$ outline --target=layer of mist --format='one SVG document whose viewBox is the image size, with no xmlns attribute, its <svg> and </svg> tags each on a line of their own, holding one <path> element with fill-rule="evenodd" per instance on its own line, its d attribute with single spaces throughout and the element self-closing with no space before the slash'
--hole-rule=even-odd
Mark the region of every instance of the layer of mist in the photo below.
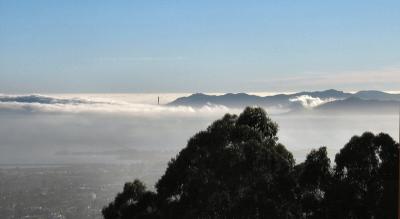
<svg viewBox="0 0 400 219">
<path fill-rule="evenodd" d="M 121 191 L 123 184 L 136 178 L 145 182 L 151 190 L 164 171 L 169 160 L 177 154 L 186 144 L 189 138 L 199 131 L 205 129 L 215 120 L 227 113 L 239 114 L 243 107 L 230 107 L 213 104 L 207 104 L 199 107 L 189 106 L 174 106 L 165 104 L 180 96 L 176 94 L 77 94 L 29 95 L 0 95 L 0 196 L 0 214 L 8 218 L 34 217 L 39 218 L 101 218 L 101 208 L 111 201 L 117 192 Z M 314 112 L 312 109 L 321 105 L 332 103 L 331 99 L 306 96 L 293 97 L 290 101 L 304 107 L 307 111 L 290 112 L 286 109 L 278 106 L 265 108 L 271 117 L 279 126 L 279 139 L 294 155 L 297 162 L 301 162 L 312 148 L 327 146 L 329 155 L 333 159 L 336 152 L 354 135 L 360 135 L 365 131 L 386 132 L 396 138 L 398 117 L 394 114 L 375 112 L 374 114 L 334 113 L 330 111 Z M 158 96 L 161 96 L 161 105 L 157 104 Z"/>
<path fill-rule="evenodd" d="M 120 93 L 117 99 L 110 95 L 106 98 L 100 96 L 76 95 L 53 95 L 49 96 L 37 95 L 4 95 L 0 97 L 0 164 L 7 164 L 94 163 L 112 163 L 147 162 L 157 160 L 168 161 L 176 153 L 185 146 L 188 139 L 197 132 L 204 129 L 213 121 L 221 117 L 226 113 L 240 113 L 241 108 L 231 108 L 220 105 L 208 105 L 197 108 L 188 106 L 173 106 L 149 104 L 150 100 L 156 100 L 157 94 L 139 100 L 132 95 L 126 94 L 125 98 Z M 279 125 L 280 129 L 279 134 L 280 140 L 289 150 L 294 152 L 295 159 L 299 161 L 303 160 L 306 153 L 313 148 L 327 145 L 331 157 L 349 140 L 352 135 L 360 134 L 365 131 L 380 132 L 386 132 L 395 137 L 397 130 L 396 115 L 376 113 L 372 115 L 338 114 L 313 114 L 311 110 L 307 114 L 301 113 L 283 113 L 272 108 L 265 109 Z M 292 100 L 307 105 L 320 105 L 320 99 L 307 96 L 302 96 Z"/>
</svg>

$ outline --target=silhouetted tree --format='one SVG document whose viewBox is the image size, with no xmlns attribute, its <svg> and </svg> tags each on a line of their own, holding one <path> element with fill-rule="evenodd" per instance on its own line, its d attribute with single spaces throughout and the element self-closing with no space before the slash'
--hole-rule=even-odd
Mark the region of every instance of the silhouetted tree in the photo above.
<svg viewBox="0 0 400 219">
<path fill-rule="evenodd" d="M 332 177 L 332 172 L 330 164 L 330 160 L 328 157 L 326 147 L 322 147 L 317 150 L 312 150 L 307 156 L 306 160 L 302 163 L 296 166 L 296 177 L 298 180 L 299 189 L 300 191 L 298 199 L 299 199 L 300 209 L 302 217 L 307 218 L 327 218 L 327 210 L 325 198 L 326 193 L 328 189 L 331 185 Z"/>
<path fill-rule="evenodd" d="M 220 120 L 215 121 L 207 130 L 197 134 L 189 140 L 187 147 L 180 152 L 176 159 L 171 161 L 164 175 L 156 185 L 157 191 L 162 200 L 166 200 L 165 206 L 174 206 L 174 210 L 167 215 L 172 216 L 178 212 L 184 218 L 191 218 L 198 217 L 205 218 L 240 217 L 263 218 L 267 217 L 278 218 L 286 218 L 291 217 L 295 182 L 291 175 L 294 162 L 292 155 L 286 150 L 284 146 L 276 142 L 277 125 L 267 117 L 265 111 L 260 108 L 246 108 L 240 116 L 226 115 Z"/>
<path fill-rule="evenodd" d="M 136 180 L 131 183 L 125 183 L 122 194 L 121 192 L 116 196 L 115 200 L 102 210 L 103 215 L 105 219 L 117 219 L 140 218 L 154 218 L 156 210 L 156 197 L 155 193 L 146 190 L 145 186 L 140 180 Z"/>
<path fill-rule="evenodd" d="M 239 116 L 228 114 L 213 123 L 204 131 L 199 132 L 190 139 L 186 147 L 173 159 L 169 163 L 165 173 L 156 184 L 156 193 L 148 191 L 140 180 L 125 184 L 123 192 L 118 194 L 113 202 L 103 209 L 104 219 L 145 218 L 283 218 L 302 218 L 306 219 L 329 218 L 361 219 L 368 218 L 395 218 L 397 208 L 398 162 L 397 146 L 393 139 L 387 134 L 374 135 L 367 132 L 360 136 L 353 137 L 335 157 L 336 166 L 332 168 L 325 147 L 310 151 L 303 163 L 296 165 L 292 155 L 283 145 L 277 142 L 278 126 L 267 115 L 263 109 L 247 107 Z"/>
<path fill-rule="evenodd" d="M 397 164 L 398 160 L 397 150 L 397 146 L 393 139 L 387 134 L 380 134 L 376 136 L 371 133 L 367 132 L 360 136 L 354 136 L 336 156 L 335 159 L 336 164 L 334 176 L 334 182 L 327 196 L 327 201 L 329 204 L 330 218 L 396 218 L 397 203 L 398 168 Z"/>
</svg>

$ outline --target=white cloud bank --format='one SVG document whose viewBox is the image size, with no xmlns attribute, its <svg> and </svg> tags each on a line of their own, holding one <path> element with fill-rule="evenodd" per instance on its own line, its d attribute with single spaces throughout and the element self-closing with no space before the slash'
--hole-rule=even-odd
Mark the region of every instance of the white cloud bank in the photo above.
<svg viewBox="0 0 400 219">
<path fill-rule="evenodd" d="M 199 108 L 181 106 L 177 107 L 145 103 L 148 101 L 140 98 L 130 96 L 122 97 L 120 93 L 116 99 L 111 94 L 105 96 L 75 94 L 63 95 L 10 95 L 0 94 L 0 163 L 43 163 L 94 162 L 104 158 L 104 156 L 96 158 L 92 156 L 60 156 L 56 154 L 61 151 L 80 152 L 84 151 L 96 154 L 102 151 L 127 150 L 144 150 L 165 151 L 170 150 L 174 151 L 183 147 L 189 138 L 197 132 L 205 128 L 213 121 L 221 117 L 226 113 L 235 113 L 237 112 L 224 106 L 210 105 Z M 112 161 L 115 156 L 109 156 Z M 151 95 L 151 100 L 155 99 Z"/>
<path fill-rule="evenodd" d="M 332 98 L 322 99 L 318 97 L 314 97 L 307 95 L 301 95 L 303 96 L 298 96 L 289 100 L 292 102 L 297 102 L 301 103 L 302 106 L 308 109 L 311 109 L 318 106 L 326 103 L 329 102 L 335 101 L 337 99 Z"/>
<path fill-rule="evenodd" d="M 235 111 L 224 106 L 218 105 L 209 105 L 199 108 L 195 108 L 187 106 L 172 106 L 143 103 L 139 103 L 117 100 L 101 98 L 85 98 L 49 96 L 37 95 L 0 95 L 0 110 L 26 112 L 30 112 L 61 113 L 115 113 L 139 116 L 160 116 L 173 115 L 182 117 L 187 116 L 199 115 L 204 116 L 213 116 Z"/>
<path fill-rule="evenodd" d="M 107 97 L 92 95 L 71 94 L 67 95 L 0 95 L 0 163 L 40 163 L 70 163 L 106 161 L 107 156 L 112 163 L 117 158 L 112 151 L 159 151 L 162 155 L 166 151 L 177 151 L 185 146 L 189 138 L 199 131 L 203 130 L 215 120 L 220 118 L 226 113 L 240 113 L 240 111 L 221 106 L 206 106 L 200 109 L 188 107 L 173 107 L 144 103 L 132 97 L 123 97 L 115 98 L 110 93 Z M 309 151 L 309 149 L 324 145 L 334 149 L 341 147 L 354 134 L 359 134 L 366 130 L 395 134 L 397 129 L 396 118 L 392 116 L 371 117 L 353 116 L 345 117 L 302 115 L 301 116 L 283 114 L 279 115 L 271 115 L 272 119 L 278 123 L 280 127 L 279 137 L 289 150 L 295 152 L 295 158 L 304 159 L 303 152 L 299 156 L 296 151 Z M 310 107 L 330 101 L 304 96 L 292 99 Z M 70 152 L 71 156 L 59 156 L 61 150 Z M 106 156 L 95 156 L 105 154 L 110 153 Z M 151 100 L 156 99 L 151 95 Z M 138 158 L 133 155 L 132 159 Z"/>
</svg>

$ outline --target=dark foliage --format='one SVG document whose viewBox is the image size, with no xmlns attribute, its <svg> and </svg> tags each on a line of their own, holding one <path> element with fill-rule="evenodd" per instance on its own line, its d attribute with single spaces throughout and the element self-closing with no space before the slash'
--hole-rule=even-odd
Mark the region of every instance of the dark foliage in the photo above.
<svg viewBox="0 0 400 219">
<path fill-rule="evenodd" d="M 327 206 L 330 212 L 331 218 L 396 218 L 396 212 L 398 204 L 397 198 L 398 190 L 398 146 L 390 136 L 386 134 L 380 134 L 376 136 L 371 133 L 367 132 L 360 136 L 354 136 L 336 156 L 335 160 L 336 164 L 332 186 L 327 194 Z"/>
<path fill-rule="evenodd" d="M 157 197 L 155 193 L 146 190 L 145 185 L 138 180 L 136 180 L 132 183 L 125 183 L 123 190 L 123 192 L 118 194 L 113 202 L 103 209 L 102 213 L 105 219 L 122 218 L 120 219 L 135 218 L 153 218 L 157 211 L 156 204 Z"/>
<path fill-rule="evenodd" d="M 305 218 L 327 218 L 326 200 L 325 199 L 326 193 L 329 188 L 331 184 L 332 178 L 332 171 L 330 165 L 330 160 L 327 155 L 327 151 L 325 147 L 323 147 L 317 150 L 312 150 L 307 156 L 306 161 L 296 166 L 296 178 L 298 181 L 299 190 L 298 197 L 299 209 L 301 212 L 301 216 Z"/>
<path fill-rule="evenodd" d="M 198 133 L 190 139 L 186 147 L 175 158 L 171 160 L 165 173 L 157 183 L 155 193 L 146 190 L 145 186 L 138 180 L 125 184 L 123 192 L 118 194 L 114 201 L 102 210 L 105 219 L 142 218 L 299 218 L 360 218 L 395 218 L 397 208 L 398 162 L 397 145 L 391 137 L 385 134 L 374 135 L 369 133 L 353 137 L 336 156 L 333 169 L 325 147 L 310 152 L 304 162 L 296 165 L 292 155 L 283 145 L 277 142 L 277 125 L 268 117 L 263 109 L 247 107 L 239 116 L 226 114 L 222 119 L 216 121 L 204 131 Z"/>
</svg>

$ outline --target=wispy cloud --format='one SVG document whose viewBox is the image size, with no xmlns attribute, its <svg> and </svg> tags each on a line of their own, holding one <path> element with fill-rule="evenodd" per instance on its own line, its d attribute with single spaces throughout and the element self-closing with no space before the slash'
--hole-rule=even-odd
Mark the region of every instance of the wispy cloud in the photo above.
<svg viewBox="0 0 400 219">
<path fill-rule="evenodd" d="M 162 56 L 118 56 L 114 57 L 99 57 L 94 60 L 99 61 L 118 62 L 155 62 L 174 61 L 183 61 L 187 59 L 186 57 L 180 56 L 169 56 L 171 57 L 165 56 L 166 57 Z"/>
<path fill-rule="evenodd" d="M 390 67 L 392 68 L 387 68 L 372 70 L 355 71 L 331 72 L 309 72 L 301 75 L 284 77 L 258 81 L 253 83 L 263 83 L 273 88 L 287 89 L 291 90 L 296 89 L 304 90 L 305 88 L 309 89 L 321 89 L 334 88 L 350 90 L 372 89 L 385 90 L 398 88 L 398 84 L 400 84 L 400 67 Z"/>
</svg>

